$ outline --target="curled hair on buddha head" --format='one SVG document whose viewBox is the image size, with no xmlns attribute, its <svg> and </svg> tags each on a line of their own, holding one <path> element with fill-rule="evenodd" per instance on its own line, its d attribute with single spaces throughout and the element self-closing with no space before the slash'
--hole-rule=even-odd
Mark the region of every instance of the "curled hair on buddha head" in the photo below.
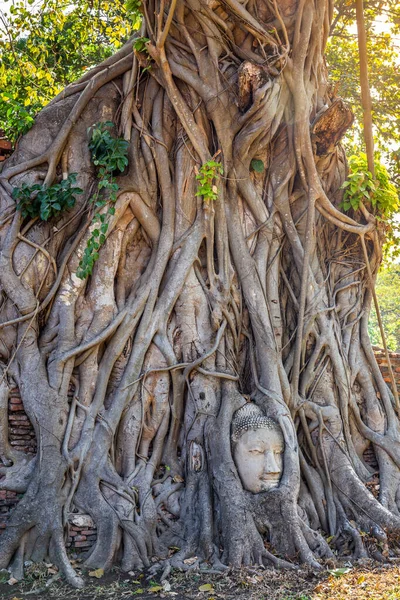
<svg viewBox="0 0 400 600">
<path fill-rule="evenodd" d="M 231 430 L 231 438 L 234 443 L 236 443 L 244 433 L 250 430 L 255 430 L 263 428 L 276 431 L 283 437 L 281 429 L 278 423 L 269 417 L 265 416 L 260 407 L 250 401 L 244 405 L 235 412 L 233 416 Z"/>
</svg>

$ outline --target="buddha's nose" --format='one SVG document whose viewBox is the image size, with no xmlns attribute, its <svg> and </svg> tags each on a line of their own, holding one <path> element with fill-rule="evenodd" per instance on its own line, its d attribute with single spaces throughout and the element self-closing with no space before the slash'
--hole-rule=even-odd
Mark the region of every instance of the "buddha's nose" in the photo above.
<svg viewBox="0 0 400 600">
<path fill-rule="evenodd" d="M 270 450 L 265 453 L 264 461 L 264 469 L 265 473 L 272 474 L 278 474 L 280 473 L 280 469 L 275 458 L 274 452 Z"/>
</svg>

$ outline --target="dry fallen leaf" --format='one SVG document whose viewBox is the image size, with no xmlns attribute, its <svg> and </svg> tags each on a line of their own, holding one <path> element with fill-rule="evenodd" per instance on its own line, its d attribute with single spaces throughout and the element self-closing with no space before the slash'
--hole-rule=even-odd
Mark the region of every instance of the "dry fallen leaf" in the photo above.
<svg viewBox="0 0 400 600">
<path fill-rule="evenodd" d="M 10 577 L 10 578 L 7 583 L 10 585 L 14 585 L 19 582 L 18 581 L 18 580 L 13 577 Z"/>
<path fill-rule="evenodd" d="M 94 577 L 100 579 L 104 574 L 104 569 L 100 568 L 89 572 L 89 577 Z"/>
<path fill-rule="evenodd" d="M 183 561 L 185 565 L 191 565 L 195 563 L 198 559 L 198 557 L 196 556 L 194 557 L 188 558 Z"/>
<path fill-rule="evenodd" d="M 49 567 L 47 570 L 48 574 L 56 574 L 58 573 L 58 569 L 55 567 Z"/>
</svg>

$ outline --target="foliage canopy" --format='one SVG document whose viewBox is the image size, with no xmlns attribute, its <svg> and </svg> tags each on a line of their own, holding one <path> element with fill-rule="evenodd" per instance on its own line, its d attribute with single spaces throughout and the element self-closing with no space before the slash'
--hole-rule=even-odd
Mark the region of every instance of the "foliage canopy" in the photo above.
<svg viewBox="0 0 400 600">
<path fill-rule="evenodd" d="M 76 80 L 85 71 L 108 57 L 128 39 L 133 30 L 140 25 L 137 12 L 128 11 L 123 0 L 98 0 L 94 2 L 86 0 L 60 2 L 53 0 L 28 1 L 28 6 L 23 0 L 19 0 L 10 4 L 8 15 L 0 13 L 0 126 L 11 140 L 15 140 L 33 124 L 34 115 L 68 84 Z"/>
</svg>

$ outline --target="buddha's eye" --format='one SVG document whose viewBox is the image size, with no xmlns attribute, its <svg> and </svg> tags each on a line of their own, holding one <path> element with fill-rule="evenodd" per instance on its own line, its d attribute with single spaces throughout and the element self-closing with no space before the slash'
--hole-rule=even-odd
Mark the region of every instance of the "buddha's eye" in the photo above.
<svg viewBox="0 0 400 600">
<path fill-rule="evenodd" d="M 253 449 L 249 451 L 251 452 L 249 453 L 258 454 L 263 454 L 263 450 L 259 449 Z"/>
</svg>

